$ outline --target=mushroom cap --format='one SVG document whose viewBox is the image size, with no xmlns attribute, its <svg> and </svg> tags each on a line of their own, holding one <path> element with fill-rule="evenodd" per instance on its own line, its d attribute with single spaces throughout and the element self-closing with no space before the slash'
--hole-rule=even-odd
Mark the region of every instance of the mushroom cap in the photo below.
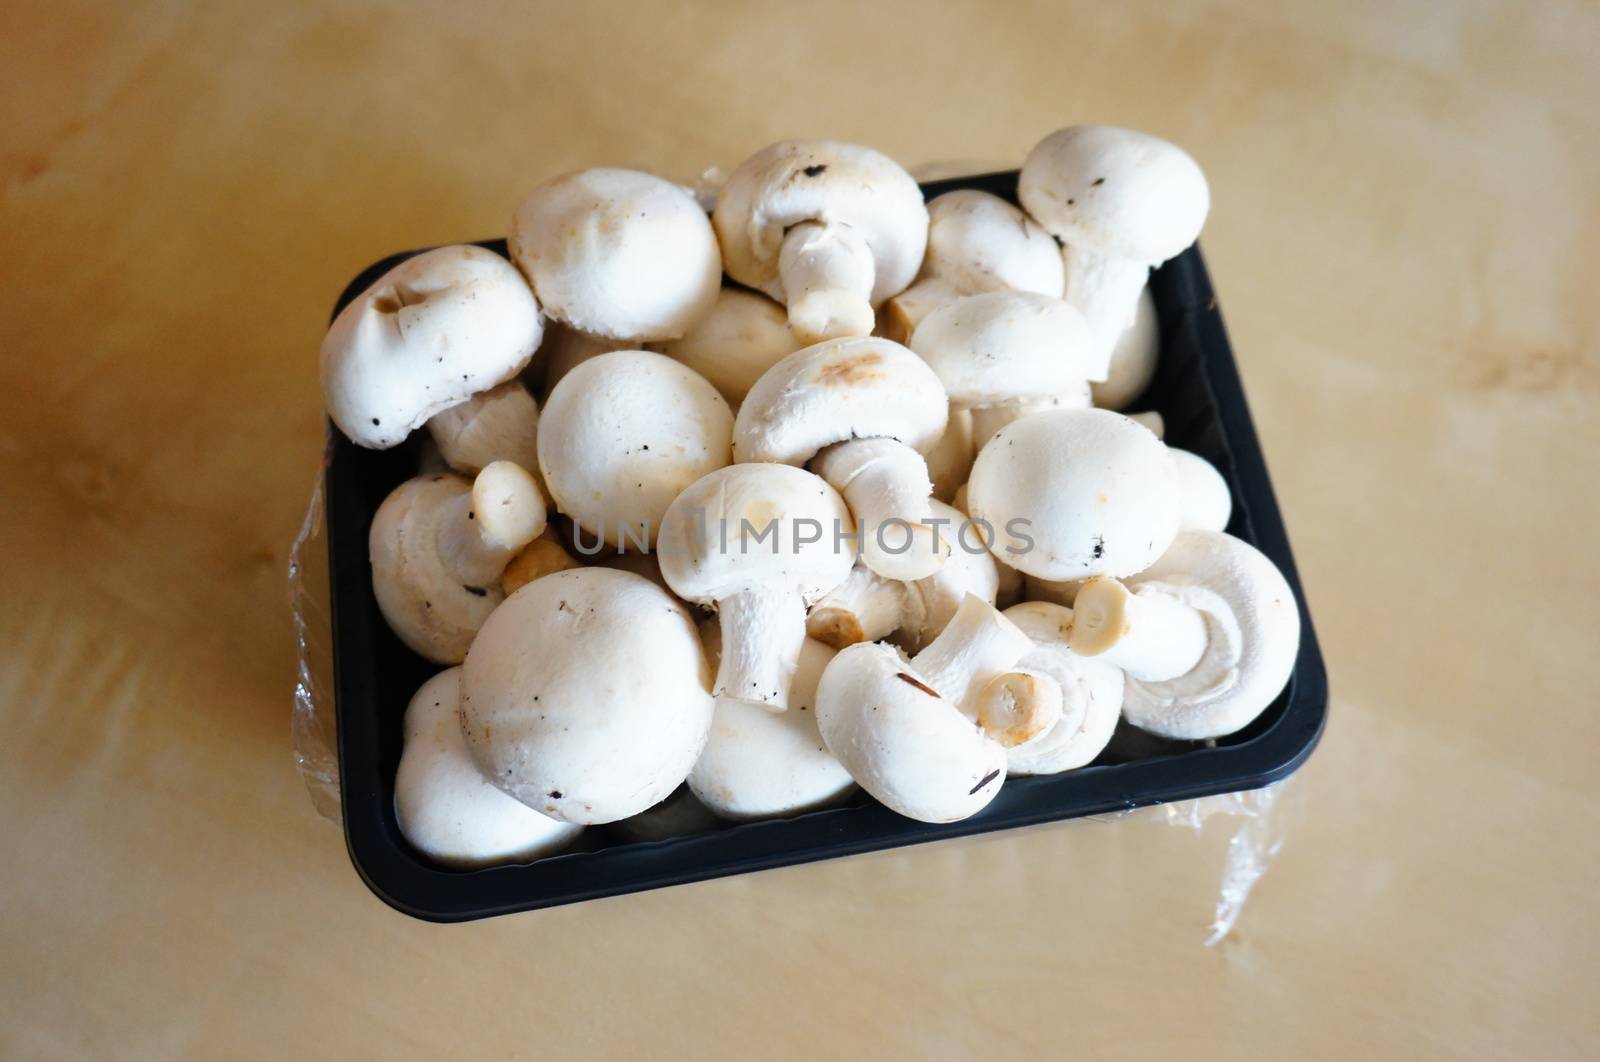
<svg viewBox="0 0 1600 1062">
<path fill-rule="evenodd" d="M 467 748 L 460 721 L 460 668 L 451 668 L 430 678 L 413 696 L 405 712 L 403 749 L 395 783 L 395 813 L 403 837 L 435 862 L 458 867 L 480 867 L 497 863 L 526 862 L 560 850 L 572 842 L 584 827 L 546 817 L 495 787 L 483 774 Z"/>
<path fill-rule="evenodd" d="M 866 792 L 895 812 L 924 822 L 949 822 L 967 818 L 987 805 L 999 791 L 1006 771 L 1006 750 L 982 731 L 952 703 L 931 690 L 897 649 L 880 643 L 860 643 L 841 650 L 825 670 L 817 692 L 818 724 L 826 746 Z"/>
<path fill-rule="evenodd" d="M 703 377 L 668 356 L 644 351 L 615 351 L 588 359 L 568 373 L 551 393 L 539 422 L 538 445 L 541 472 L 559 510 L 613 545 L 620 545 L 626 528 L 634 543 L 653 543 L 668 505 L 684 488 L 707 473 L 730 463 L 733 416 L 724 399 Z"/>
<path fill-rule="evenodd" d="M 681 338 L 664 345 L 661 351 L 706 377 L 733 407 L 738 405 L 756 381 L 767 369 L 802 346 L 790 329 L 785 308 L 765 296 L 732 287 L 724 288 L 709 313 Z"/>
<path fill-rule="evenodd" d="M 1147 285 L 1139 297 L 1133 321 L 1119 336 L 1113 349 L 1105 380 L 1090 383 L 1094 404 L 1100 408 L 1123 410 L 1143 393 L 1154 377 L 1159 362 L 1160 330 L 1154 299 Z"/>
<path fill-rule="evenodd" d="M 1058 395 L 1082 385 L 1087 376 L 1091 334 L 1082 314 L 1062 299 L 1027 292 L 999 291 L 965 296 L 949 302 L 925 316 L 912 335 L 908 346 L 935 370 L 951 402 L 969 406 L 988 406 L 1030 398 Z"/>
<path fill-rule="evenodd" d="M 663 574 L 674 594 L 706 606 L 738 593 L 788 587 L 799 593 L 808 606 L 844 580 L 854 563 L 853 521 L 843 498 L 823 479 L 802 469 L 782 464 L 736 464 L 712 472 L 685 489 L 672 503 L 663 518 L 657 556 Z M 817 541 L 801 542 L 819 531 Z"/>
<path fill-rule="evenodd" d="M 1221 531 L 1182 531 L 1159 561 L 1126 583 L 1137 594 L 1145 588 L 1158 589 L 1201 611 L 1209 640 L 1201 660 L 1186 675 L 1156 683 L 1127 677 L 1122 713 L 1133 726 L 1167 738 L 1199 741 L 1235 733 L 1257 718 L 1281 692 L 1291 676 L 1299 648 L 1301 624 L 1294 594 L 1279 569 L 1253 546 Z"/>
<path fill-rule="evenodd" d="M 1230 521 L 1232 512 L 1232 497 L 1230 487 L 1218 469 L 1199 455 L 1170 446 L 1169 454 L 1177 471 L 1180 491 L 1180 525 L 1183 530 L 1224 531 Z"/>
<path fill-rule="evenodd" d="M 471 476 L 498 459 L 510 461 L 527 470 L 537 471 L 537 434 L 539 414 L 538 404 L 520 379 L 512 378 L 437 414 L 428 421 L 428 429 L 446 463 L 457 471 Z"/>
<path fill-rule="evenodd" d="M 960 189 L 942 194 L 926 203 L 929 216 L 927 246 L 919 276 L 945 278 L 959 290 L 970 293 L 1004 290 L 1031 292 L 1060 299 L 1064 286 L 1064 270 L 1060 249 L 1051 235 L 1014 205 L 990 193 L 974 189 Z"/>
<path fill-rule="evenodd" d="M 548 314 L 578 329 L 604 337 L 642 341 L 678 338 L 709 310 L 721 286 L 722 263 L 716 237 L 704 212 L 684 188 L 651 174 L 624 169 L 594 168 L 553 178 L 533 191 L 516 211 L 509 243 L 513 259 L 528 277 Z"/>
<path fill-rule="evenodd" d="M 853 337 L 824 341 L 788 355 L 762 374 L 745 397 L 734 424 L 734 457 L 738 462 L 773 462 L 801 466 L 826 446 L 854 438 L 892 438 L 919 450 L 937 443 L 948 420 L 948 399 L 937 375 L 919 356 L 897 343 L 876 337 Z"/>
<path fill-rule="evenodd" d="M 452 664 L 461 662 L 478 630 L 503 599 L 499 585 L 464 586 L 446 569 L 438 545 L 440 525 L 450 501 L 473 492 L 473 483 L 455 475 L 443 474 L 409 479 L 394 489 L 379 507 L 369 528 L 369 550 L 375 598 L 388 625 L 407 647 L 435 663 Z"/>
<path fill-rule="evenodd" d="M 1116 728 L 1123 702 L 1124 674 L 1121 669 L 1102 660 L 1074 653 L 1065 642 L 1072 614 L 1068 608 L 1042 602 L 1027 602 L 1009 608 L 1003 613 L 1035 641 L 1035 647 L 1019 660 L 1018 667 L 1048 674 L 1062 689 L 1062 710 L 1060 718 L 1039 736 L 1008 750 L 1008 771 L 1012 776 L 1053 774 L 1090 764 L 1108 744 Z"/>
<path fill-rule="evenodd" d="M 696 628 L 686 608 L 648 580 L 631 573 L 601 568 L 581 568 L 549 574 L 511 594 L 483 625 L 467 656 L 462 679 L 464 733 L 475 760 L 494 784 L 534 809 L 563 821 L 590 824 L 610 822 L 635 814 L 662 800 L 684 780 L 703 747 L 712 717 L 709 676 Z"/>
<path fill-rule="evenodd" d="M 717 199 L 712 218 L 728 276 L 786 303 L 778 268 L 779 253 L 788 229 L 805 221 L 845 225 L 857 231 L 871 250 L 875 269 L 870 303 L 875 307 L 910 284 L 922 261 L 928 234 L 928 212 L 918 185 L 898 163 L 871 148 L 825 140 L 775 142 L 746 159 L 730 174 Z"/>
<path fill-rule="evenodd" d="M 1171 543 L 1179 528 L 1181 508 L 1177 471 L 1164 446 L 1150 431 L 1120 414 L 1094 409 L 1053 409 L 1031 414 L 1002 429 L 985 445 L 975 461 L 967 489 L 968 511 L 975 520 L 985 520 L 997 531 L 991 548 L 999 559 L 1027 575 L 1053 580 L 1078 579 L 1093 575 L 1132 575 L 1154 562 Z"/>
<path fill-rule="evenodd" d="M 717 698 L 708 742 L 688 777 L 689 786 L 702 803 L 724 819 L 743 820 L 795 814 L 835 803 L 855 786 L 848 772 L 826 749 L 819 732 L 815 707 L 816 688 L 835 651 L 809 638 L 804 642 L 789 693 L 788 710 L 776 713 L 758 704 L 729 697 Z M 711 645 L 719 625 L 709 622 L 702 625 L 703 641 Z"/>
<path fill-rule="evenodd" d="M 540 343 L 543 327 L 540 307 L 526 281 L 506 259 L 483 248 L 459 244 L 417 254 L 388 271 L 337 315 L 322 341 L 320 356 L 322 389 L 329 416 L 345 435 L 360 446 L 378 449 L 394 447 L 434 415 L 518 374 Z"/>
<path fill-rule="evenodd" d="M 1106 256 L 1155 265 L 1172 258 L 1194 243 L 1209 211 L 1209 188 L 1197 162 L 1179 147 L 1157 137 L 1128 129 L 1087 125 L 1060 129 L 1041 140 L 1028 155 L 1018 179 L 1021 204 L 1042 226 L 1065 243 Z"/>
</svg>

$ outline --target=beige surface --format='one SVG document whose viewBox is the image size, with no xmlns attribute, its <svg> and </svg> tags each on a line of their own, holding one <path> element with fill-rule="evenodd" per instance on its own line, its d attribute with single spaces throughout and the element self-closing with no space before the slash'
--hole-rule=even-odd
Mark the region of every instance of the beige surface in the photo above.
<svg viewBox="0 0 1600 1062">
<path fill-rule="evenodd" d="M 1600 717 L 1600 586 L 1593 547 L 1600 518 L 1600 302 L 1594 291 L 1600 244 L 1600 12 L 1591 4 L 1078 4 L 1031 7 L 786 4 L 766 8 L 513 4 L 467 16 L 404 6 L 291 14 L 269 4 L 88 4 L 7 3 L 0 58 L 0 546 L 7 590 L 0 626 L 0 1055 L 304 1056 L 345 1050 L 562 1057 L 681 1048 L 712 1056 L 820 1050 L 950 1055 L 1065 1050 L 1088 1057 L 1433 1055 L 1575 1056 L 1595 1049 L 1600 817 L 1592 783 Z M 337 830 L 312 812 L 286 749 L 292 660 L 282 572 L 321 445 L 314 354 L 329 301 L 355 269 L 389 250 L 500 233 L 519 194 L 544 175 L 591 163 L 642 164 L 685 177 L 787 134 L 858 138 L 901 157 L 1016 160 L 1050 128 L 1085 118 L 1144 127 L 1185 143 L 1211 174 L 1216 207 L 1204 236 L 1329 661 L 1336 698 L 1328 737 L 1292 793 L 1293 831 L 1232 940 L 1201 948 L 1226 840 L 1134 823 L 1077 823 L 722 881 L 455 928 L 411 922 L 373 899 L 350 867 Z"/>
</svg>

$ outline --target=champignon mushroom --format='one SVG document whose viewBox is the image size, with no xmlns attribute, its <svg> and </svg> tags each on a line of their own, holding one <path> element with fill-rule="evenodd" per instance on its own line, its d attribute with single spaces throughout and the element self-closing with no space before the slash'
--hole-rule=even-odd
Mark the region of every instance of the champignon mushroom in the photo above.
<svg viewBox="0 0 1600 1062">
<path fill-rule="evenodd" d="M 498 789 L 483 774 L 469 752 L 460 722 L 460 667 L 453 667 L 434 676 L 420 687 L 405 710 L 403 747 L 395 783 L 395 811 L 400 831 L 409 843 L 437 863 L 466 868 L 529 861 L 554 853 L 570 845 L 584 827 L 549 818 Z"/>
<path fill-rule="evenodd" d="M 581 563 L 567 551 L 554 529 L 547 526 L 543 532 L 520 551 L 507 565 L 501 574 L 500 585 L 503 594 L 507 596 L 536 579 L 551 573 L 580 567 Z"/>
<path fill-rule="evenodd" d="M 449 468 L 467 475 L 475 475 L 490 463 L 499 460 L 510 461 L 535 474 L 537 470 L 537 436 L 539 417 L 538 404 L 519 379 L 513 378 L 434 415 L 425 425 Z"/>
<path fill-rule="evenodd" d="M 1018 177 L 1021 204 L 1044 228 L 1064 243 L 1065 298 L 1084 313 L 1097 344 L 1091 380 L 1105 381 L 1116 342 L 1135 317 L 1138 300 L 1152 268 L 1174 257 L 1196 241 L 1209 209 L 1209 192 L 1205 177 L 1192 157 L 1174 145 L 1143 132 L 1100 126 L 1073 126 L 1050 134 L 1031 150 Z"/>
<path fill-rule="evenodd" d="M 1043 411 L 1029 415 L 1001 430 L 978 454 L 967 489 L 968 513 L 995 530 L 990 546 L 1000 560 L 1026 574 L 1055 581 L 1099 574 L 1129 575 L 1144 569 L 1163 553 L 1178 531 L 1181 510 L 1177 471 L 1165 447 L 1151 432 L 1118 413 L 1093 409 Z"/>
<path fill-rule="evenodd" d="M 962 189 L 942 194 L 927 203 L 929 219 L 926 251 L 915 283 L 883 305 L 882 335 L 905 344 L 924 317 L 940 306 L 960 296 L 1002 290 L 1032 292 L 1060 299 L 1064 289 L 1064 273 L 1060 250 L 1053 237 L 1018 208 L 993 194 L 974 189 Z"/>
<path fill-rule="evenodd" d="M 722 628 L 722 648 L 713 692 L 784 711 L 803 644 L 807 607 L 846 578 L 855 559 L 853 524 L 843 498 L 822 479 L 804 470 L 778 464 L 739 464 L 716 470 L 688 487 L 672 503 L 663 518 L 657 557 L 667 583 L 680 598 L 717 609 Z"/>
<path fill-rule="evenodd" d="M 549 316 L 595 336 L 643 342 L 679 338 L 709 310 L 720 288 L 722 265 L 716 237 L 704 212 L 689 193 L 674 183 L 646 173 L 624 169 L 596 168 L 556 177 L 533 191 L 517 210 L 509 242 L 512 258 L 527 276 Z"/>
<path fill-rule="evenodd" d="M 483 625 L 466 658 L 462 679 L 464 733 L 475 760 L 494 784 L 533 809 L 566 822 L 597 824 L 620 820 L 655 805 L 683 781 L 703 747 L 713 712 L 704 657 L 694 623 L 685 607 L 642 576 L 601 568 L 582 568 L 547 575 L 507 598 Z"/>
<path fill-rule="evenodd" d="M 709 313 L 679 339 L 663 345 L 661 351 L 704 376 L 736 409 L 759 377 L 774 364 L 803 345 L 791 332 L 784 308 L 765 296 L 735 288 L 724 288 Z"/>
<path fill-rule="evenodd" d="M 546 528 L 546 502 L 532 476 L 516 464 L 502 461 L 489 464 L 472 482 L 455 475 L 420 477 L 403 482 L 381 503 L 368 532 L 374 594 L 388 625 L 410 649 L 442 665 L 461 662 L 477 631 L 504 597 L 499 583 L 506 565 Z"/>
<path fill-rule="evenodd" d="M 1049 775 L 1083 766 L 1094 760 L 1112 739 L 1123 703 L 1124 675 L 1119 668 L 1099 658 L 1080 656 L 1068 647 L 1073 615 L 1071 609 L 1045 602 L 1029 601 L 1006 609 L 1003 614 L 1033 639 L 1034 648 L 1020 658 L 1017 666 L 1052 677 L 1062 692 L 1061 716 L 1046 730 L 1007 751 L 1009 775 Z"/>
<path fill-rule="evenodd" d="M 1177 471 L 1180 497 L 1180 527 L 1185 530 L 1223 531 L 1231 520 L 1232 506 L 1231 490 L 1220 472 L 1206 460 L 1193 453 L 1173 447 L 1168 447 L 1168 453 Z"/>
<path fill-rule="evenodd" d="M 722 818 L 739 821 L 796 814 L 835 804 L 855 787 L 850 775 L 825 748 L 816 723 L 815 689 L 835 651 L 815 640 L 805 640 L 790 686 L 787 711 L 776 713 L 750 702 L 730 697 L 717 698 L 708 742 L 687 779 L 691 790 L 704 805 Z M 715 622 L 702 623 L 702 639 L 713 659 L 721 647 L 719 629 Z"/>
<path fill-rule="evenodd" d="M 1158 365 L 1160 341 L 1159 322 L 1154 301 L 1147 284 L 1139 297 L 1133 320 L 1119 336 L 1113 348 L 1105 380 L 1090 384 L 1094 406 L 1114 410 L 1123 410 L 1142 394 L 1153 379 Z"/>
<path fill-rule="evenodd" d="M 897 648 L 880 643 L 863 643 L 841 650 L 824 672 L 817 694 L 818 721 L 825 744 L 867 793 L 898 813 L 925 822 L 951 822 L 974 815 L 992 800 L 1004 782 L 1008 749 L 1046 730 L 1060 713 L 1060 690 L 1051 679 L 1033 672 L 1018 674 L 1017 663 L 1034 645 L 1025 632 L 977 597 L 968 597 L 941 635 L 909 661 Z"/>
<path fill-rule="evenodd" d="M 712 218 L 721 246 L 724 266 L 734 280 L 768 294 L 787 306 L 790 326 L 801 343 L 869 334 L 874 326 L 874 308 L 912 282 L 922 260 L 928 233 L 928 212 L 917 184 L 896 162 L 870 148 L 830 141 L 783 141 L 762 149 L 736 167 L 719 193 Z"/>
<path fill-rule="evenodd" d="M 999 589 L 998 565 L 975 527 L 959 509 L 934 501 L 932 518 L 939 521 L 940 535 L 951 544 L 950 560 L 937 572 L 920 580 L 906 582 L 884 579 L 858 561 L 847 580 L 819 600 L 808 614 L 807 627 L 810 637 L 838 649 L 862 641 L 877 641 L 899 632 L 899 640 L 910 651 L 916 651 L 941 633 L 969 593 L 993 605 Z"/>
<path fill-rule="evenodd" d="M 701 376 L 665 355 L 642 351 L 616 351 L 589 359 L 571 371 L 552 391 L 540 421 L 538 451 L 545 482 L 559 510 L 608 543 L 646 551 L 655 540 L 665 508 L 684 488 L 710 471 L 729 464 L 733 416 L 722 396 Z"/>
<path fill-rule="evenodd" d="M 465 245 L 444 247 L 418 254 L 390 270 L 337 314 L 320 347 L 321 379 L 327 413 L 340 430 L 356 444 L 380 450 L 395 446 L 434 415 L 518 374 L 539 345 L 543 327 L 540 307 L 527 283 L 503 257 L 482 248 Z"/>
<path fill-rule="evenodd" d="M 1096 656 L 1125 670 L 1127 678 L 1122 714 L 1132 725 L 1165 738 L 1203 740 L 1229 735 L 1248 725 L 1275 699 L 1291 675 L 1299 645 L 1300 617 L 1292 591 L 1276 566 L 1250 544 L 1221 532 L 1183 531 L 1157 562 L 1124 584 L 1112 578 L 1092 578 L 1077 593 L 1069 645 L 1080 655 Z"/>
<path fill-rule="evenodd" d="M 888 578 L 915 579 L 933 573 L 949 554 L 928 523 L 932 487 L 920 449 L 932 445 L 945 429 L 949 403 L 937 376 L 922 359 L 898 344 L 876 337 L 829 340 L 793 353 L 764 373 L 746 396 L 734 424 L 734 458 L 740 462 L 774 462 L 798 466 L 812 462 L 812 468 L 844 495 L 856 520 L 867 565 Z"/>
</svg>

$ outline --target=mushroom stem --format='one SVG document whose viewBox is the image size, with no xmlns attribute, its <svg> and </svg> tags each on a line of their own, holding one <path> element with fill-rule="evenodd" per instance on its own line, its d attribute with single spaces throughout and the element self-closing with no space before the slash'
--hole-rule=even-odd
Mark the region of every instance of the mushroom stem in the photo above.
<svg viewBox="0 0 1600 1062">
<path fill-rule="evenodd" d="M 937 308 L 960 297 L 962 293 L 949 281 L 940 277 L 924 277 L 886 302 L 883 308 L 882 335 L 900 344 L 907 344 L 917 325 Z"/>
<path fill-rule="evenodd" d="M 865 641 L 879 641 L 901 627 L 906 601 L 905 583 L 884 579 L 862 564 L 857 564 L 846 580 L 814 604 L 807 619 L 807 631 L 811 638 L 837 649 Z"/>
<path fill-rule="evenodd" d="M 977 719 L 978 705 L 972 704 L 973 694 L 999 675 L 1014 668 L 1017 661 L 1033 647 L 1032 640 L 1018 627 L 977 596 L 969 594 L 942 633 L 912 658 L 913 668 L 942 696 L 956 705 L 971 718 Z"/>
<path fill-rule="evenodd" d="M 787 711 L 790 687 L 807 634 L 804 598 L 796 591 L 751 590 L 738 592 L 718 601 L 722 650 L 713 694 L 761 705 L 774 712 Z"/>
<path fill-rule="evenodd" d="M 543 533 L 532 541 L 507 564 L 500 577 L 501 591 L 508 596 L 525 585 L 548 574 L 580 567 L 579 561 L 568 552 L 552 529 L 547 527 Z"/>
<path fill-rule="evenodd" d="M 1069 243 L 1063 251 L 1066 279 L 1065 300 L 1083 313 L 1092 333 L 1089 380 L 1102 383 L 1108 378 L 1110 363 L 1120 336 L 1134 322 L 1141 294 L 1149 278 L 1150 264 L 1125 258 L 1107 256 Z"/>
<path fill-rule="evenodd" d="M 495 584 L 512 558 L 546 529 L 547 507 L 541 491 L 528 472 L 514 463 L 496 460 L 484 468 L 475 479 L 471 491 L 451 499 L 440 514 L 437 544 L 445 571 L 465 585 L 481 587 Z"/>
<path fill-rule="evenodd" d="M 1045 732 L 1062 716 L 1063 689 L 1053 677 L 1038 671 L 1020 669 L 999 674 L 984 685 L 977 695 L 977 718 L 980 729 L 1005 748 L 1014 748 Z"/>
<path fill-rule="evenodd" d="M 876 277 L 873 253 L 860 233 L 849 225 L 813 222 L 797 224 L 787 232 L 779 252 L 778 272 L 787 304 L 790 328 L 802 342 L 807 345 L 842 336 L 864 336 L 871 333 L 875 320 L 870 298 Z"/>
<path fill-rule="evenodd" d="M 863 562 L 878 575 L 897 580 L 916 580 L 930 575 L 942 566 L 950 554 L 949 536 L 928 523 L 932 513 L 930 501 L 932 488 L 923 456 L 910 446 L 892 439 L 862 439 L 839 443 L 824 449 L 814 460 L 814 470 L 842 494 L 857 522 Z"/>
<path fill-rule="evenodd" d="M 1136 593 L 1114 578 L 1097 577 L 1087 580 L 1078 591 L 1073 606 L 1073 626 L 1067 642 L 1073 651 L 1085 656 L 1098 656 L 1141 681 L 1161 681 L 1185 675 L 1199 663 L 1209 642 L 1205 619 L 1200 611 L 1148 583 Z"/>
</svg>

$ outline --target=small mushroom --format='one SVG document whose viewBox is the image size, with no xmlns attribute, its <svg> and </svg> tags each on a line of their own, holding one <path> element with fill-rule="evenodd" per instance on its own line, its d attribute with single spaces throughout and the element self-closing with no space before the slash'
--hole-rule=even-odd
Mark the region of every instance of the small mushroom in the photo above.
<svg viewBox="0 0 1600 1062">
<path fill-rule="evenodd" d="M 1114 410 L 1124 409 L 1144 392 L 1154 377 L 1159 359 L 1160 339 L 1159 322 L 1154 301 L 1147 284 L 1140 295 L 1133 320 L 1121 334 L 1114 345 L 1105 381 L 1090 384 L 1094 406 Z"/>
<path fill-rule="evenodd" d="M 573 327 L 600 337 L 644 342 L 679 338 L 709 310 L 720 289 L 722 265 L 716 238 L 707 218 L 692 196 L 678 185 L 646 173 L 624 169 L 594 168 L 554 178 L 533 191 L 517 210 L 509 242 L 512 258 L 528 277 L 547 314 Z"/>
<path fill-rule="evenodd" d="M 540 407 L 519 378 L 512 378 L 435 415 L 427 421 L 427 429 L 449 467 L 465 475 L 475 475 L 490 463 L 499 460 L 510 461 L 531 472 L 537 471 L 537 437 Z"/>
<path fill-rule="evenodd" d="M 410 479 L 391 492 L 376 512 L 368 535 L 374 594 L 388 625 L 410 649 L 442 665 L 461 662 L 477 631 L 505 597 L 499 584 L 506 565 L 546 528 L 546 502 L 532 476 L 515 463 L 492 462 L 471 481 L 450 474 Z"/>
<path fill-rule="evenodd" d="M 968 523 L 965 513 L 935 500 L 932 517 L 940 522 L 940 535 L 951 544 L 950 560 L 935 574 L 910 582 L 884 579 L 858 561 L 847 580 L 819 600 L 808 614 L 807 627 L 810 637 L 838 649 L 863 641 L 877 641 L 899 632 L 899 640 L 910 651 L 916 651 L 940 634 L 969 594 L 994 605 L 999 588 L 998 566 L 976 527 Z"/>
<path fill-rule="evenodd" d="M 735 697 L 717 697 L 709 738 L 687 781 L 692 791 L 705 806 L 722 818 L 739 821 L 796 814 L 836 804 L 855 787 L 850 775 L 825 748 L 816 723 L 815 691 L 825 668 L 835 654 L 831 648 L 808 638 L 803 645 L 788 693 L 788 710 L 778 713 Z M 702 639 L 714 659 L 721 645 L 716 622 L 702 623 Z"/>
<path fill-rule="evenodd" d="M 825 744 L 867 793 L 898 813 L 925 822 L 951 822 L 976 814 L 998 794 L 1007 770 L 1007 749 L 1046 731 L 1060 713 L 1060 693 L 1053 680 L 1033 672 L 1018 674 L 1017 662 L 1034 647 L 1027 634 L 979 598 L 968 597 L 940 636 L 909 660 L 894 646 L 865 642 L 842 650 L 826 668 L 817 692 L 818 721 Z"/>
<path fill-rule="evenodd" d="M 1017 666 L 1050 676 L 1062 692 L 1061 716 L 1042 733 L 1008 750 L 1008 771 L 1011 776 L 1055 774 L 1089 764 L 1106 748 L 1115 730 L 1123 702 L 1124 674 L 1120 669 L 1102 659 L 1077 655 L 1069 646 L 1073 615 L 1071 609 L 1044 602 L 1030 601 L 1006 609 L 1003 614 L 1033 639 L 1034 647 L 1019 660 Z"/>
<path fill-rule="evenodd" d="M 737 288 L 724 288 L 709 313 L 681 338 L 663 345 L 661 351 L 705 377 L 735 409 L 759 377 L 773 365 L 802 346 L 791 331 L 784 308 L 767 297 Z"/>
<path fill-rule="evenodd" d="M 710 471 L 729 464 L 733 416 L 723 398 L 703 377 L 665 355 L 642 351 L 616 351 L 589 359 L 570 372 L 552 391 L 540 421 L 538 451 L 545 482 L 559 510 L 605 542 L 644 551 L 653 543 L 668 505 L 686 487 Z"/>
<path fill-rule="evenodd" d="M 974 189 L 962 189 L 942 194 L 927 203 L 929 219 L 926 251 L 915 283 L 883 305 L 882 335 L 905 344 L 927 314 L 960 296 L 1003 290 L 1031 292 L 1060 299 L 1064 289 L 1064 272 L 1059 247 L 1046 231 L 1015 206 L 994 195 Z"/>
<path fill-rule="evenodd" d="M 787 306 L 790 326 L 802 344 L 843 336 L 866 336 L 874 327 L 874 308 L 909 285 L 922 261 L 928 234 L 928 213 L 918 184 L 893 160 L 868 148 L 828 140 L 776 142 L 745 160 L 730 175 L 717 198 L 712 217 L 729 277 L 765 293 Z"/>
<path fill-rule="evenodd" d="M 1084 313 L 1095 339 L 1096 354 L 1090 380 L 1106 381 L 1116 342 L 1133 321 L 1150 269 L 1178 255 L 1197 239 L 1209 209 L 1209 187 L 1197 163 L 1180 148 L 1149 134 L 1111 127 L 1077 126 L 1053 132 L 1032 149 L 1018 177 L 1021 204 L 1043 227 L 1064 243 L 1065 298 Z"/>
<path fill-rule="evenodd" d="M 974 464 L 967 490 L 968 511 L 975 521 L 985 521 L 996 533 L 990 547 L 998 559 L 1027 575 L 1056 581 L 1100 574 L 1126 576 L 1142 570 L 1162 554 L 1178 532 L 1181 509 L 1177 470 L 1165 447 L 1152 433 L 1120 414 L 1102 410 L 1080 409 L 1036 412 L 1006 427 L 985 445 Z"/>
<path fill-rule="evenodd" d="M 1275 565 L 1251 545 L 1222 532 L 1183 531 L 1157 562 L 1123 584 L 1112 578 L 1092 578 L 1077 593 L 1069 645 L 1081 655 L 1098 657 L 1123 669 L 1127 677 L 1122 714 L 1134 726 L 1163 737 L 1185 740 L 1215 739 L 1243 729 L 1271 704 L 1290 678 L 1299 647 L 1300 617 L 1291 589 Z"/>
<path fill-rule="evenodd" d="M 846 497 L 860 533 L 861 551 L 869 567 L 888 578 L 916 579 L 938 570 L 950 552 L 928 524 L 932 487 L 920 449 L 931 446 L 945 430 L 949 403 L 937 376 L 918 356 L 898 344 L 876 337 L 835 339 L 802 349 L 779 361 L 756 382 L 741 405 L 734 427 L 734 458 L 740 462 L 770 462 L 811 467 Z"/>
<path fill-rule="evenodd" d="M 501 574 L 500 583 L 502 593 L 507 596 L 536 579 L 548 574 L 580 567 L 581 563 L 567 551 L 553 528 L 547 526 L 543 532 L 520 551 L 507 565 Z"/>
<path fill-rule="evenodd" d="M 683 782 L 703 747 L 712 717 L 712 701 L 706 690 L 707 669 L 695 625 L 686 608 L 648 580 L 632 574 L 601 568 L 582 568 L 547 575 L 507 598 L 483 625 L 466 658 L 462 678 L 464 734 L 475 760 L 494 784 L 533 809 L 565 822 L 597 824 L 620 820 L 653 806 Z"/>
<path fill-rule="evenodd" d="M 395 813 L 402 836 L 414 847 L 434 861 L 448 866 L 475 868 L 505 863 L 527 862 L 559 851 L 571 844 L 584 827 L 549 818 L 499 790 L 485 777 L 467 748 L 460 720 L 460 667 L 438 673 L 419 688 L 405 711 L 403 746 L 395 784 Z"/>
<path fill-rule="evenodd" d="M 1220 472 L 1206 460 L 1193 453 L 1173 447 L 1168 447 L 1168 453 L 1177 471 L 1180 496 L 1180 528 L 1185 530 L 1224 531 L 1230 521 L 1232 512 L 1232 497 L 1230 488 Z"/>
<path fill-rule="evenodd" d="M 515 376 L 526 365 L 540 342 L 543 326 L 540 307 L 527 283 L 503 257 L 476 246 L 447 246 L 413 256 L 389 271 L 337 314 L 321 345 L 321 381 L 327 413 L 340 430 L 356 444 L 380 450 L 395 446 L 433 416 Z"/>
</svg>

